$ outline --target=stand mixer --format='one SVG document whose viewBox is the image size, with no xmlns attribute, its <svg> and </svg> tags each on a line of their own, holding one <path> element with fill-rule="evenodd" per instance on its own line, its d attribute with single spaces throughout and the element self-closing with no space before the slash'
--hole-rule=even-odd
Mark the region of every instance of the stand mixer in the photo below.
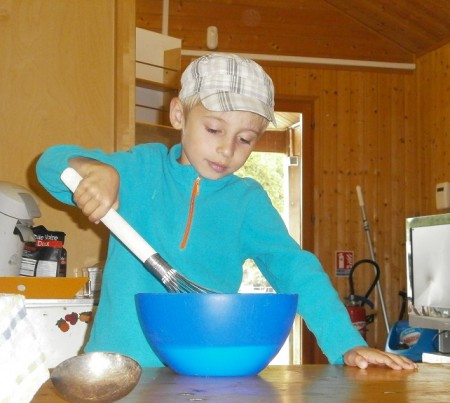
<svg viewBox="0 0 450 403">
<path fill-rule="evenodd" d="M 7 182 L 0 181 L 0 277 L 13 276 L 18 276 L 19 273 L 24 242 L 34 242 L 34 235 L 32 230 L 33 218 L 40 217 L 41 215 L 38 205 L 31 192 L 27 189 L 21 186 Z"/>
</svg>

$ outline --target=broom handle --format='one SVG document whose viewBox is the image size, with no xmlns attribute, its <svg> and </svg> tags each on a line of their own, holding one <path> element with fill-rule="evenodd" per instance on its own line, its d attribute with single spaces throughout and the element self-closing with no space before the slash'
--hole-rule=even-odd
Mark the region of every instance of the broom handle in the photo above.
<svg viewBox="0 0 450 403">
<path fill-rule="evenodd" d="M 365 231 L 369 249 L 371 260 L 376 262 L 376 258 L 373 246 L 371 237 L 369 224 L 366 216 L 364 200 L 361 187 L 356 185 L 356 190 L 362 218 L 364 231 Z M 377 281 L 376 288 L 379 299 L 384 320 L 386 328 L 387 334 L 389 334 L 390 328 L 389 322 L 386 309 L 383 295 L 380 283 L 380 281 Z"/>
</svg>

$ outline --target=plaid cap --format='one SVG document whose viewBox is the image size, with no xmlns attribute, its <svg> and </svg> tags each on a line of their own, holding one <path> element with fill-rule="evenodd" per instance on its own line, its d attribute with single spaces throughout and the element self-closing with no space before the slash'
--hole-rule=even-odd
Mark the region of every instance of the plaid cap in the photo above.
<svg viewBox="0 0 450 403">
<path fill-rule="evenodd" d="M 213 53 L 194 60 L 186 69 L 182 75 L 181 80 L 182 87 L 179 96 L 181 100 L 198 94 L 203 105 L 207 109 L 213 111 L 248 111 L 261 115 L 275 125 L 274 108 L 274 87 L 271 79 L 265 72 L 260 65 L 251 60 L 238 55 Z"/>
</svg>

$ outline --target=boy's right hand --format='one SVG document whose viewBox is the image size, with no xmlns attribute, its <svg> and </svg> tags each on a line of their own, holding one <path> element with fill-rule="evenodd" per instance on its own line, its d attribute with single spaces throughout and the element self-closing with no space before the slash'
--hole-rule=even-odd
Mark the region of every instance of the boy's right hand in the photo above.
<svg viewBox="0 0 450 403">
<path fill-rule="evenodd" d="M 119 207 L 118 193 L 120 182 L 120 178 L 116 169 L 111 166 L 92 159 L 82 158 L 74 158 L 69 161 L 69 165 L 77 171 L 83 178 L 73 195 L 73 199 L 76 204 L 88 218 L 92 222 L 98 223 L 111 208 L 116 209 Z"/>
</svg>

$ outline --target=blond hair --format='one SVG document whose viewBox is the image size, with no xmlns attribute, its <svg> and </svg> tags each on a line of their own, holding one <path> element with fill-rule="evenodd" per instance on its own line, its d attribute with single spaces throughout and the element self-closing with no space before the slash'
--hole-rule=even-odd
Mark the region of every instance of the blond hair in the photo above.
<svg viewBox="0 0 450 403">
<path fill-rule="evenodd" d="M 185 117 L 187 118 L 187 117 L 189 113 L 195 106 L 199 105 L 203 105 L 200 98 L 199 94 L 195 94 L 195 95 L 181 99 L 180 99 Z M 265 121 L 266 125 L 264 130 L 266 130 L 270 123 L 266 118 L 260 115 L 259 116 Z"/>
<path fill-rule="evenodd" d="M 180 99 L 183 109 L 184 114 L 187 116 L 187 115 L 195 106 L 203 104 L 201 102 L 200 96 L 197 94 L 183 99 Z"/>
</svg>

